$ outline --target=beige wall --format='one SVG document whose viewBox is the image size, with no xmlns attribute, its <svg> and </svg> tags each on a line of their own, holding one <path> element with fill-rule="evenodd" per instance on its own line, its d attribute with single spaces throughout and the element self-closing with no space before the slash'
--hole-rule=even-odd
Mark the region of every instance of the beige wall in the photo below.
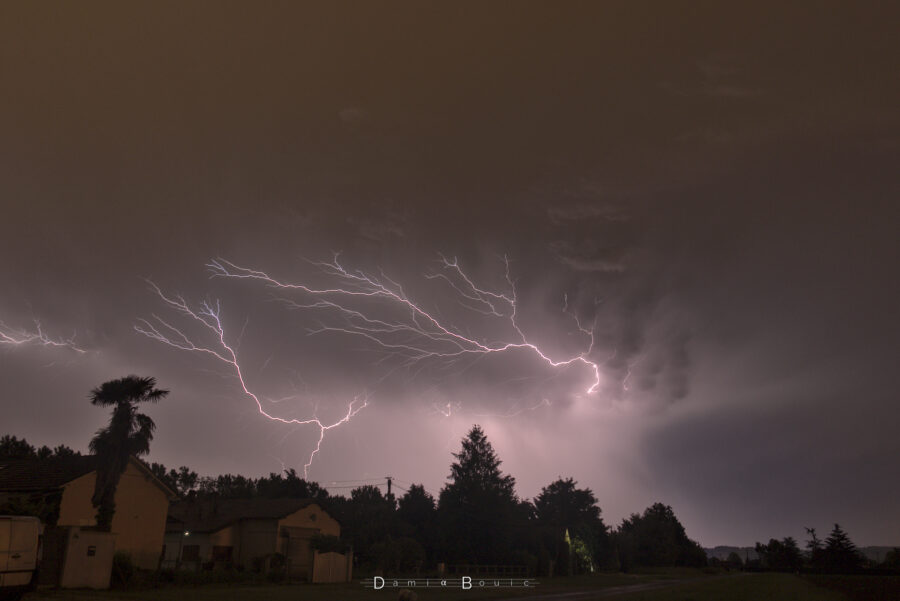
<svg viewBox="0 0 900 601">
<path fill-rule="evenodd" d="M 247 568 L 252 568 L 254 558 L 264 557 L 275 552 L 278 538 L 278 530 L 276 522 L 272 519 L 246 519 L 239 522 L 239 530 L 240 544 L 236 547 L 234 558 L 237 563 Z"/>
<path fill-rule="evenodd" d="M 268 556 L 277 551 L 288 555 L 287 538 L 281 536 L 281 527 L 309 529 L 307 537 L 317 531 L 336 536 L 340 536 L 340 527 L 337 521 L 332 518 L 318 505 L 313 504 L 297 511 L 276 522 L 272 519 L 244 519 L 236 523 L 211 533 L 191 533 L 187 538 L 180 532 L 171 532 L 165 535 L 167 565 L 177 560 L 182 546 L 188 544 L 199 545 L 200 562 L 210 561 L 213 546 L 233 546 L 232 558 L 235 563 L 251 569 L 255 558 Z M 302 543 L 308 545 L 308 537 Z"/>
<path fill-rule="evenodd" d="M 337 583 L 350 582 L 352 578 L 352 553 L 343 554 L 332 552 L 322 554 L 316 551 L 313 555 L 313 567 L 311 579 L 311 583 Z"/>
<path fill-rule="evenodd" d="M 340 537 L 340 526 L 338 522 L 327 514 L 322 508 L 315 504 L 312 504 L 278 521 L 278 530 L 280 531 L 282 526 L 294 527 L 313 528 L 318 529 L 323 534 L 336 536 Z"/>
<path fill-rule="evenodd" d="M 96 479 L 96 475 L 92 472 L 70 482 L 64 486 L 60 507 L 60 512 L 57 524 L 61 526 L 92 526 L 96 524 L 95 516 L 96 511 L 91 502 Z"/>
<path fill-rule="evenodd" d="M 237 525 L 231 525 L 209 534 L 210 546 L 228 546 L 237 547 L 239 544 L 239 537 L 240 533 Z"/>
<path fill-rule="evenodd" d="M 212 547 L 210 534 L 192 532 L 186 536 L 181 532 L 170 532 L 165 534 L 164 540 L 165 544 L 165 553 L 161 567 L 172 568 L 179 564 L 183 569 L 199 569 L 200 564 L 210 561 Z M 183 562 L 183 547 L 195 544 L 198 548 L 198 562 Z"/>
<path fill-rule="evenodd" d="M 147 473 L 130 461 L 120 480 L 115 497 L 116 509 L 112 524 L 112 531 L 116 536 L 116 550 L 130 553 L 135 566 L 146 569 L 156 569 L 162 550 L 169 501 L 166 495 Z M 61 502 L 58 526 L 94 526 L 96 510 L 91 503 L 97 474 L 92 472 L 65 485 Z"/>
<path fill-rule="evenodd" d="M 115 545 L 114 541 L 115 535 L 108 533 L 73 528 L 68 534 L 65 555 L 65 562 L 60 579 L 60 587 L 65 588 L 85 588 L 104 589 L 109 588 L 114 549 Z"/>
</svg>

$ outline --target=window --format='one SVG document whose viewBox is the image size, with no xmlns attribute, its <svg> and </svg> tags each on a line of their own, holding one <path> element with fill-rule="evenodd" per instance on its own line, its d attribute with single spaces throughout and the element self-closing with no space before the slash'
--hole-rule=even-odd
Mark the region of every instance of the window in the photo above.
<svg viewBox="0 0 900 601">
<path fill-rule="evenodd" d="M 232 546 L 212 546 L 212 562 L 232 562 Z"/>
<path fill-rule="evenodd" d="M 185 545 L 182 550 L 182 561 L 189 561 L 194 562 L 199 561 L 199 545 Z"/>
</svg>

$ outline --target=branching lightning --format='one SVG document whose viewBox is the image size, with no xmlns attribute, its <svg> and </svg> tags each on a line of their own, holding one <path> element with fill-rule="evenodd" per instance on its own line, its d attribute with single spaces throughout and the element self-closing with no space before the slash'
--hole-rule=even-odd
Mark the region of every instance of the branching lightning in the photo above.
<svg viewBox="0 0 900 601">
<path fill-rule="evenodd" d="M 463 315 L 473 316 L 465 328 L 452 323 L 437 309 L 433 309 L 408 296 L 402 285 L 379 270 L 377 274 L 345 268 L 336 254 L 331 261 L 313 263 L 327 283 L 319 286 L 308 283 L 282 281 L 263 271 L 240 266 L 223 259 L 212 260 L 207 266 L 214 278 L 257 281 L 280 293 L 279 299 L 289 307 L 313 312 L 323 319 L 309 334 L 339 334 L 360 337 L 389 358 L 399 358 L 399 366 L 420 369 L 430 360 L 451 366 L 465 358 L 476 359 L 499 353 L 525 352 L 554 369 L 581 365 L 589 376 L 584 392 L 591 395 L 600 387 L 600 365 L 590 357 L 595 349 L 593 328 L 585 327 L 571 308 L 568 296 L 564 296 L 562 310 L 572 320 L 584 342 L 583 351 L 565 357 L 548 351 L 529 339 L 519 321 L 519 299 L 508 259 L 503 257 L 505 284 L 501 290 L 492 290 L 480 285 L 462 268 L 457 260 L 440 256 L 439 270 L 423 277 L 444 288 L 443 297 L 463 306 Z M 314 415 L 308 419 L 279 417 L 266 408 L 298 397 L 293 395 L 278 399 L 262 398 L 248 383 L 236 350 L 243 332 L 227 336 L 219 301 L 205 301 L 192 306 L 181 296 L 167 296 L 154 282 L 149 282 L 151 289 L 170 310 L 205 333 L 199 339 L 175 323 L 155 314 L 148 320 L 140 320 L 134 327 L 138 333 L 176 349 L 206 355 L 227 366 L 237 379 L 243 394 L 252 399 L 260 415 L 277 423 L 316 427 L 319 438 L 304 467 L 305 477 L 320 450 L 326 432 L 347 422 L 368 405 L 368 396 L 353 398 L 341 420 L 326 424 Z M 503 414 L 474 414 L 487 417 L 510 417 L 552 404 L 547 398 L 532 406 L 518 404 Z M 459 401 L 450 401 L 443 405 L 432 404 L 435 413 L 448 417 L 462 410 Z M 469 329 L 473 328 L 485 328 L 474 335 Z M 265 369 L 272 357 L 268 356 L 261 369 Z"/>
<path fill-rule="evenodd" d="M 34 322 L 35 326 L 33 330 L 15 329 L 8 326 L 4 323 L 0 321 L 0 345 L 7 346 L 22 346 L 29 345 L 66 348 L 81 354 L 86 353 L 86 351 L 75 344 L 75 334 L 68 338 L 52 338 L 43 331 L 40 321 L 36 320 Z"/>
<path fill-rule="evenodd" d="M 451 289 L 457 302 L 467 310 L 481 315 L 503 326 L 506 332 L 505 339 L 497 340 L 476 337 L 449 322 L 437 312 L 428 309 L 408 296 L 401 285 L 381 272 L 377 275 L 345 268 L 336 254 L 332 261 L 313 263 L 335 284 L 322 288 L 306 284 L 281 281 L 262 271 L 239 266 L 221 258 L 207 264 L 214 277 L 261 281 L 273 289 L 302 293 L 307 298 L 303 302 L 287 299 L 281 299 L 294 308 L 336 312 L 343 320 L 339 325 L 322 325 L 310 333 L 330 332 L 363 337 L 390 355 L 401 357 L 406 367 L 430 359 L 454 361 L 464 357 L 525 350 L 554 368 L 582 364 L 592 376 L 585 392 L 589 394 L 596 392 L 600 384 L 600 366 L 589 358 L 594 348 L 594 330 L 584 327 L 575 314 L 568 311 L 568 300 L 566 296 L 563 310 L 572 317 L 586 344 L 584 352 L 568 357 L 555 357 L 528 339 L 518 321 L 518 301 L 515 283 L 510 275 L 509 260 L 504 256 L 506 291 L 493 291 L 481 287 L 462 269 L 457 260 L 440 256 L 441 271 L 424 276 L 430 280 L 440 280 Z M 400 317 L 384 317 L 368 308 L 364 300 L 379 299 L 399 310 Z"/>
<path fill-rule="evenodd" d="M 153 315 L 152 321 L 142 319 L 134 327 L 137 332 L 159 342 L 181 350 L 199 353 L 212 357 L 228 366 L 236 377 L 244 394 L 254 401 L 259 413 L 267 419 L 285 424 L 315 426 L 318 430 L 318 438 L 315 447 L 304 466 L 304 477 L 308 477 L 308 471 L 320 449 L 326 432 L 348 422 L 369 404 L 367 395 L 356 396 L 349 404 L 345 415 L 333 423 L 326 424 L 316 417 L 305 419 L 289 419 L 276 416 L 266 411 L 258 395 L 249 388 L 234 348 L 227 342 L 225 328 L 222 323 L 220 302 L 202 301 L 196 309 L 191 307 L 182 296 L 168 297 L 155 283 L 149 282 L 151 288 L 169 308 L 186 317 L 210 332 L 215 341 L 214 345 L 205 345 L 196 342 L 181 329 L 157 315 Z"/>
</svg>

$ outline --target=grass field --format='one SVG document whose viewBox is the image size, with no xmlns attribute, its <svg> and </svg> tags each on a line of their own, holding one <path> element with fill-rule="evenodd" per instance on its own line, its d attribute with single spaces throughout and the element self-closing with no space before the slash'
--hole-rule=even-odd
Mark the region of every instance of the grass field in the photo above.
<svg viewBox="0 0 900 601">
<path fill-rule="evenodd" d="M 846 601 L 846 597 L 837 592 L 819 587 L 805 579 L 791 574 L 764 573 L 766 574 L 747 574 L 730 577 L 688 582 L 663 589 L 626 594 L 620 598 L 630 601 L 761 601 L 765 600 L 780 601 Z"/>
<path fill-rule="evenodd" d="M 809 581 L 821 587 L 841 592 L 851 601 L 900 601 L 900 576 L 892 575 L 871 576 L 867 575 L 816 575 L 806 577 Z"/>
<path fill-rule="evenodd" d="M 802 577 L 789 574 L 743 574 L 711 575 L 696 571 L 669 571 L 643 574 L 605 574 L 583 577 L 546 580 L 530 591 L 521 589 L 485 590 L 439 590 L 417 589 L 418 600 L 449 601 L 535 597 L 535 601 L 585 601 L 613 598 L 636 601 L 883 601 L 900 599 L 896 594 L 900 581 L 898 577 L 868 577 L 834 576 Z M 397 598 L 397 591 L 388 587 L 378 591 L 364 588 L 358 581 L 350 584 L 332 585 L 222 585 L 174 586 L 156 589 L 113 591 L 42 591 L 26 596 L 25 601 L 295 601 L 392 601 Z"/>
<path fill-rule="evenodd" d="M 358 580 L 352 583 L 337 585 L 281 585 L 271 584 L 172 586 L 154 589 L 103 591 L 71 590 L 54 590 L 40 591 L 26 596 L 25 601 L 150 601 L 173 601 L 187 599 L 191 601 L 291 601 L 299 600 L 322 601 L 392 601 L 397 598 L 397 590 L 390 587 L 390 581 L 384 590 L 365 589 Z M 532 589 L 468 590 L 451 589 L 443 590 L 417 589 L 418 598 L 422 601 L 433 599 L 437 601 L 514 598 L 533 595 L 538 596 L 579 591 L 601 591 L 619 587 L 662 582 L 672 582 L 698 577 L 701 573 L 697 571 L 670 571 L 641 574 L 605 574 L 568 578 L 558 578 L 542 581 Z"/>
</svg>

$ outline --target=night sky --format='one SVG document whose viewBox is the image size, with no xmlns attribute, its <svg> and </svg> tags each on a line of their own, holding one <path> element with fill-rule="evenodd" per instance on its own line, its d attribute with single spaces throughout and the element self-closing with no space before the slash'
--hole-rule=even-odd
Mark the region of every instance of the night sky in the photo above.
<svg viewBox="0 0 900 601">
<path fill-rule="evenodd" d="M 479 422 L 526 499 L 561 475 L 593 489 L 609 525 L 659 500 L 671 505 L 691 536 L 705 545 L 751 543 L 841 524 L 859 545 L 900 543 L 900 437 L 899 182 L 900 90 L 896 3 L 633 3 L 411 3 L 3 3 L 0 17 L 0 432 L 82 450 L 108 416 L 86 400 L 94 385 L 131 373 L 155 376 L 171 396 L 147 410 L 159 427 L 148 459 L 210 475 L 226 472 L 257 476 L 292 466 L 302 473 L 319 436 L 317 426 L 275 423 L 261 415 L 229 364 L 208 353 L 179 350 L 135 330 L 160 318 L 199 345 L 216 346 L 215 332 L 165 303 L 152 287 L 198 311 L 204 301 L 218 312 L 226 343 L 234 350 L 246 385 L 273 417 L 337 422 L 354 398 L 368 400 L 349 422 L 327 431 L 308 475 L 323 484 L 391 476 L 438 492 L 466 430 Z M 403 298 L 282 290 L 258 279 L 213 277 L 208 264 L 220 258 L 294 285 L 371 290 L 324 267 L 335 255 L 349 274 L 366 274 Z M 55 346 L 14 342 L 36 331 L 35 319 Z M 446 356 L 463 337 L 469 350 Z"/>
</svg>

